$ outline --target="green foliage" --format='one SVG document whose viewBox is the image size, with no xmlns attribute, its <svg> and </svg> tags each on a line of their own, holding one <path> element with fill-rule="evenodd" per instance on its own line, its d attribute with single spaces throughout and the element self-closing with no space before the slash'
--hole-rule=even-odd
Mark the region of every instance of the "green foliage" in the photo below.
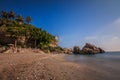
<svg viewBox="0 0 120 80">
<path fill-rule="evenodd" d="M 20 15 L 19 15 L 17 16 L 16 17 L 16 21 L 19 22 L 24 22 L 24 18 Z"/>
<path fill-rule="evenodd" d="M 23 20 L 25 19 L 21 16 L 20 15 L 16 16 L 15 13 L 16 12 L 10 11 L 11 12 L 2 11 L 0 15 L 1 16 L 0 19 L 0 30 L 7 34 L 8 34 L 12 37 L 16 37 L 16 39 L 20 36 L 25 36 L 26 40 L 26 46 L 31 47 L 37 47 L 41 48 L 49 45 L 49 43 L 55 39 L 54 36 L 53 36 L 44 30 L 43 30 L 40 28 L 38 28 L 28 23 L 31 22 L 32 19 L 29 15 L 26 19 L 26 21 Z M 19 24 L 19 22 L 22 22 L 22 24 Z M 31 45 L 28 44 L 33 44 Z"/>
</svg>

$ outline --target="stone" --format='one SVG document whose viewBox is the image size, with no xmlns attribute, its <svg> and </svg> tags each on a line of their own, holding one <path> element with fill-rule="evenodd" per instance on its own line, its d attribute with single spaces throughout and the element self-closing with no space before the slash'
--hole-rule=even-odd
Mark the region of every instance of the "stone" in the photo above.
<svg viewBox="0 0 120 80">
<path fill-rule="evenodd" d="M 81 51 L 79 46 L 75 46 L 73 49 L 73 53 L 76 54 L 91 54 L 104 53 L 105 51 L 101 48 L 95 46 L 95 45 L 88 43 L 86 43 L 84 47 L 83 47 Z"/>
<path fill-rule="evenodd" d="M 80 52 L 80 47 L 78 46 L 74 46 L 73 51 L 74 54 L 79 54 Z"/>
<path fill-rule="evenodd" d="M 72 54 L 73 52 L 71 48 L 64 48 L 63 51 L 65 54 Z"/>
<path fill-rule="evenodd" d="M 100 48 L 95 46 L 95 45 L 89 43 L 85 43 L 87 44 L 83 47 L 82 52 L 87 54 L 91 54 L 104 53 L 105 51 L 104 50 Z"/>
</svg>

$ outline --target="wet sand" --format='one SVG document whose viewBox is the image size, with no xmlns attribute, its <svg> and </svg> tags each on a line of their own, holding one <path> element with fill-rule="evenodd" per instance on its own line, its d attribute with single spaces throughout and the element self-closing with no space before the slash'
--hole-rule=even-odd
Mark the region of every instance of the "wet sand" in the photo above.
<svg viewBox="0 0 120 80">
<path fill-rule="evenodd" d="M 72 62 L 66 61 L 65 56 L 67 55 L 63 54 L 52 54 L 36 53 L 28 51 L 23 53 L 9 54 L 0 54 L 0 80 L 114 80 L 119 80 L 120 78 L 120 77 L 116 76 L 115 77 L 111 77 L 109 71 L 108 73 L 103 70 L 91 66 L 87 65 L 83 63 L 79 64 Z M 118 73 L 117 75 L 119 75 Z"/>
</svg>

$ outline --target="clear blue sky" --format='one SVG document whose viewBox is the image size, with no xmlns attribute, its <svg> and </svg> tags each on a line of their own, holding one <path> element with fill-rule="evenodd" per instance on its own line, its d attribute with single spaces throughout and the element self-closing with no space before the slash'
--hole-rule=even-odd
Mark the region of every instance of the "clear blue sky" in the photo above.
<svg viewBox="0 0 120 80">
<path fill-rule="evenodd" d="M 18 14 L 20 14 L 25 17 L 29 15 L 31 16 L 33 20 L 32 24 L 33 24 L 36 26 L 46 30 L 51 34 L 59 36 L 60 41 L 59 45 L 65 47 L 73 47 L 74 45 L 78 45 L 83 46 L 86 42 L 90 42 L 91 43 L 96 44 L 101 47 L 102 47 L 107 50 L 120 50 L 120 26 L 120 0 L 0 0 L 0 10 L 5 10 L 9 11 L 12 10 L 16 12 Z"/>
</svg>

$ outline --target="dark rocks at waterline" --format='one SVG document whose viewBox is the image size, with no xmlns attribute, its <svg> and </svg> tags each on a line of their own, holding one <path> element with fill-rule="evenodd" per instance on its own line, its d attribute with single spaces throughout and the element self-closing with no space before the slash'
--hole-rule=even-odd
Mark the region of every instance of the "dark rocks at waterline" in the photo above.
<svg viewBox="0 0 120 80">
<path fill-rule="evenodd" d="M 105 51 L 103 49 L 99 48 L 100 52 L 101 53 L 105 53 Z"/>
<path fill-rule="evenodd" d="M 78 46 L 74 46 L 73 51 L 73 53 L 78 54 L 80 53 L 80 47 Z"/>
<path fill-rule="evenodd" d="M 86 43 L 84 47 L 83 47 L 81 51 L 80 48 L 77 46 L 76 45 L 73 49 L 73 53 L 76 54 L 91 54 L 104 53 L 105 52 L 102 48 L 96 47 L 96 46 L 89 43 Z"/>
<path fill-rule="evenodd" d="M 64 48 L 63 51 L 63 53 L 68 54 L 72 54 L 73 52 L 71 48 Z"/>
<path fill-rule="evenodd" d="M 96 47 L 96 46 L 89 43 L 85 43 L 87 44 L 83 47 L 82 51 L 85 53 L 90 54 L 94 54 L 99 53 L 103 50 L 100 48 Z"/>
</svg>

